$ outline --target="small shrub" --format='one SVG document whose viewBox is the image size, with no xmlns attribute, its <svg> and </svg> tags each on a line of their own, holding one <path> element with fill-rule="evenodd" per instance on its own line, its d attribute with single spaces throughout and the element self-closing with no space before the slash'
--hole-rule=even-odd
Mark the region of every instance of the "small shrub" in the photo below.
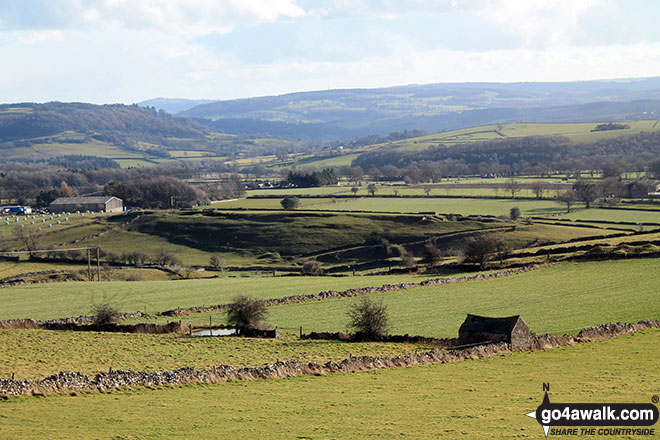
<svg viewBox="0 0 660 440">
<path fill-rule="evenodd" d="M 520 219 L 521 212 L 519 208 L 517 207 L 512 207 L 510 210 L 509 216 L 511 220 L 517 220 L 519 217 Z"/>
<path fill-rule="evenodd" d="M 348 328 L 353 331 L 356 336 L 366 339 L 373 340 L 378 339 L 385 335 L 390 328 L 387 307 L 384 303 L 382 298 L 375 300 L 364 296 L 361 300 L 351 305 L 347 313 L 349 319 Z"/>
<path fill-rule="evenodd" d="M 423 261 L 427 263 L 432 265 L 443 259 L 443 254 L 441 250 L 437 248 L 434 244 L 429 243 L 425 245 Z"/>
<path fill-rule="evenodd" d="M 93 306 L 91 312 L 94 317 L 94 322 L 99 325 L 105 325 L 115 323 L 118 319 L 120 314 L 119 310 L 107 303 L 97 304 Z"/>
<path fill-rule="evenodd" d="M 215 270 L 222 270 L 223 266 L 223 262 L 219 256 L 215 255 L 214 255 L 210 257 L 210 261 L 209 262 L 211 267 Z"/>
<path fill-rule="evenodd" d="M 285 196 L 280 202 L 282 207 L 286 210 L 292 210 L 297 209 L 300 205 L 300 201 L 297 197 L 293 196 Z"/>
<path fill-rule="evenodd" d="M 261 301 L 246 295 L 239 295 L 234 297 L 226 312 L 228 324 L 239 330 L 259 328 L 267 315 L 267 308 Z"/>
<path fill-rule="evenodd" d="M 308 260 L 303 263 L 302 272 L 303 274 L 308 275 L 322 275 L 323 273 L 323 269 L 320 262 L 313 260 Z"/>
</svg>

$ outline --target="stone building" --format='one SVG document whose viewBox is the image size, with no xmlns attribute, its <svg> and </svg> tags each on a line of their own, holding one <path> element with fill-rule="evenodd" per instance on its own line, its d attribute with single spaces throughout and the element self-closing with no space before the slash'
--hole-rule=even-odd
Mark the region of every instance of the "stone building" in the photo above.
<svg viewBox="0 0 660 440">
<path fill-rule="evenodd" d="M 459 329 L 459 339 L 461 344 L 485 343 L 490 342 L 494 343 L 505 342 L 511 344 L 511 350 L 523 350 L 535 348 L 536 342 L 536 337 L 522 318 L 518 315 L 507 317 L 495 318 L 469 314 Z"/>
</svg>

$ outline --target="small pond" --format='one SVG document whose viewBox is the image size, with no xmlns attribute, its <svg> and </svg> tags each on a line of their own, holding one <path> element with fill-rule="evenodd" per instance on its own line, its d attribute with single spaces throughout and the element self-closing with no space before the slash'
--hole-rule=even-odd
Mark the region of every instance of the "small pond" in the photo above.
<svg viewBox="0 0 660 440">
<path fill-rule="evenodd" d="M 214 329 L 203 329 L 192 334 L 195 336 L 227 336 L 236 335 L 237 333 L 236 328 L 218 328 Z"/>
</svg>

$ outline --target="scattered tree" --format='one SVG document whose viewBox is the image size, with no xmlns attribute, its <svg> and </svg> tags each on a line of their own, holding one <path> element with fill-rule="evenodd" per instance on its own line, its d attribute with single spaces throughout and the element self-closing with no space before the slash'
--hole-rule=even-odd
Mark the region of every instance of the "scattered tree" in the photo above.
<svg viewBox="0 0 660 440">
<path fill-rule="evenodd" d="M 103 325 L 112 324 L 116 322 L 119 318 L 120 314 L 119 310 L 115 308 L 108 303 L 104 303 L 100 304 L 96 304 L 92 306 L 91 314 L 92 314 L 94 318 L 94 322 L 98 325 Z"/>
<path fill-rule="evenodd" d="M 303 275 L 323 275 L 323 268 L 321 267 L 321 263 L 315 260 L 308 260 L 303 263 L 302 270 Z"/>
<path fill-rule="evenodd" d="M 573 185 L 573 189 L 577 196 L 577 198 L 585 203 L 587 209 L 590 208 L 590 204 L 596 200 L 600 196 L 599 186 L 595 183 L 584 180 L 579 180 Z"/>
<path fill-rule="evenodd" d="M 509 216 L 511 220 L 516 220 L 520 218 L 521 212 L 519 208 L 517 207 L 513 207 L 510 209 Z"/>
<path fill-rule="evenodd" d="M 541 199 L 543 195 L 543 194 L 547 188 L 546 184 L 540 181 L 536 181 L 531 184 L 531 188 L 537 199 Z"/>
<path fill-rule="evenodd" d="M 515 194 L 519 192 L 522 188 L 520 184 L 513 177 L 508 179 L 507 179 L 504 184 L 505 189 L 509 192 L 511 193 L 511 199 L 515 198 Z"/>
<path fill-rule="evenodd" d="M 508 249 L 506 244 L 500 237 L 494 237 L 484 234 L 479 234 L 466 242 L 463 251 L 464 256 L 466 261 L 477 263 L 483 269 L 490 258 L 494 255 L 498 255 L 502 261 Z"/>
<path fill-rule="evenodd" d="M 567 209 L 567 213 L 570 213 L 571 206 L 573 206 L 578 199 L 578 197 L 575 191 L 571 189 L 557 195 L 556 199 L 559 204 L 565 204 Z"/>
<path fill-rule="evenodd" d="M 373 197 L 375 194 L 377 190 L 375 184 L 369 184 L 367 187 L 367 191 L 368 191 L 371 197 Z"/>
<path fill-rule="evenodd" d="M 223 262 L 221 258 L 217 255 L 212 255 L 209 262 L 211 267 L 215 270 L 222 270 L 223 268 Z"/>
<path fill-rule="evenodd" d="M 293 210 L 298 208 L 300 204 L 300 201 L 297 197 L 293 196 L 285 196 L 280 202 L 282 207 L 286 210 Z"/>
<path fill-rule="evenodd" d="M 376 340 L 384 336 L 390 328 L 387 307 L 384 303 L 381 297 L 378 301 L 368 297 L 363 297 L 361 300 L 351 305 L 347 313 L 349 320 L 348 327 L 356 336 L 370 340 Z"/>
<path fill-rule="evenodd" d="M 352 194 L 355 196 L 359 190 L 360 189 L 356 186 L 353 186 L 351 189 Z"/>
<path fill-rule="evenodd" d="M 405 268 L 411 270 L 416 268 L 417 266 L 417 262 L 415 259 L 414 255 L 410 252 L 404 249 L 400 250 L 401 265 Z"/>
<path fill-rule="evenodd" d="M 427 243 L 424 250 L 423 261 L 431 265 L 436 263 L 441 260 L 442 260 L 443 256 L 442 251 L 435 245 L 431 243 Z"/>
<path fill-rule="evenodd" d="M 233 298 L 226 312 L 227 318 L 227 323 L 240 331 L 248 329 L 254 329 L 259 328 L 267 316 L 267 308 L 263 302 L 246 295 L 238 295 Z"/>
</svg>

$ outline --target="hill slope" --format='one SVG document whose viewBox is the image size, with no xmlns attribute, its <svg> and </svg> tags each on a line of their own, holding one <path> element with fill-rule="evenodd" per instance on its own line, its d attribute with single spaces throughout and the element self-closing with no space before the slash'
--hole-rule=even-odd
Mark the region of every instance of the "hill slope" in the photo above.
<svg viewBox="0 0 660 440">
<path fill-rule="evenodd" d="M 333 127 L 335 139 L 374 134 L 382 134 L 416 128 L 433 132 L 486 124 L 517 122 L 586 122 L 616 119 L 650 119 L 660 111 L 660 78 L 643 79 L 550 83 L 472 83 L 416 85 L 371 89 L 351 89 L 308 92 L 205 103 L 177 114 L 214 121 L 227 120 L 223 127 L 228 132 L 236 132 L 249 121 L 254 125 L 256 120 L 298 125 L 299 130 L 294 126 L 286 127 L 300 136 L 310 136 L 302 127 L 306 124 L 317 124 L 315 138 L 330 138 L 333 133 L 327 133 Z"/>
<path fill-rule="evenodd" d="M 97 105 L 82 103 L 68 103 L 52 102 L 44 104 L 25 103 L 0 105 L 0 148 L 3 160 L 46 160 L 54 157 L 74 155 L 85 155 L 116 159 L 124 166 L 146 165 L 174 159 L 195 160 L 202 158 L 224 159 L 230 156 L 236 158 L 245 155 L 256 155 L 269 148 L 288 144 L 288 142 L 270 138 L 262 139 L 251 139 L 243 136 L 227 135 L 217 130 L 200 124 L 189 118 L 174 117 L 163 111 L 131 105 Z"/>
</svg>

